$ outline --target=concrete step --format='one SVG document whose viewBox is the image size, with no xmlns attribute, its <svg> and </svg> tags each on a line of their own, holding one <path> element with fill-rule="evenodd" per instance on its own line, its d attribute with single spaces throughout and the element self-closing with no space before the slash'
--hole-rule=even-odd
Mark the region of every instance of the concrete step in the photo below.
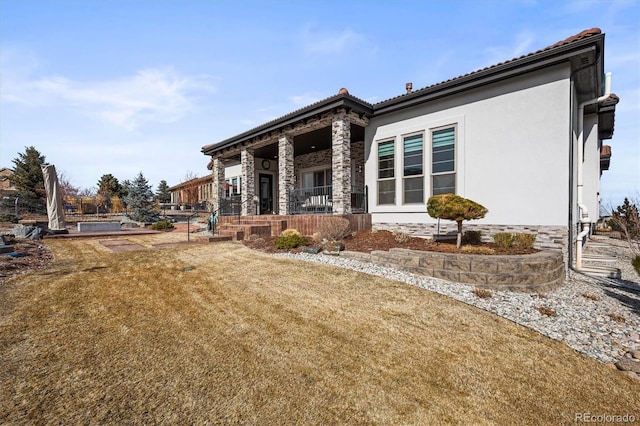
<svg viewBox="0 0 640 426">
<path fill-rule="evenodd" d="M 621 279 L 621 273 L 620 269 L 611 267 L 599 266 L 584 266 L 580 271 L 585 274 L 596 277 L 604 277 L 608 278 Z"/>
<path fill-rule="evenodd" d="M 615 262 L 618 260 L 617 259 L 610 256 L 598 254 L 584 254 L 582 258 L 584 262 L 585 261 L 600 262 L 604 262 L 608 263 L 611 262 Z"/>
</svg>

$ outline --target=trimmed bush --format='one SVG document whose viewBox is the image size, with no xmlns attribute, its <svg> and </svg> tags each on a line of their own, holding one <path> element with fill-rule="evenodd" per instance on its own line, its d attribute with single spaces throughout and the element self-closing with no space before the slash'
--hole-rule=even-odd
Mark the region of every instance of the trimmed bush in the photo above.
<svg viewBox="0 0 640 426">
<path fill-rule="evenodd" d="M 513 245 L 518 248 L 525 249 L 529 249 L 533 248 L 536 238 L 536 234 L 522 233 L 516 233 L 514 236 Z"/>
<path fill-rule="evenodd" d="M 465 231 L 463 235 L 462 242 L 464 244 L 476 245 L 480 245 L 481 243 L 482 232 L 481 231 L 477 231 L 469 230 L 470 231 Z"/>
<path fill-rule="evenodd" d="M 400 230 L 394 230 L 393 233 L 394 238 L 397 242 L 401 244 L 406 242 L 409 241 L 410 237 L 406 232 L 398 231 Z"/>
<path fill-rule="evenodd" d="M 291 228 L 292 229 L 287 229 L 283 231 L 282 230 L 281 236 L 286 237 L 292 235 L 302 236 L 301 235 L 301 234 L 298 230 Z"/>
<path fill-rule="evenodd" d="M 348 220 L 344 218 L 334 217 L 326 218 L 319 223 L 317 231 L 321 234 L 323 238 L 329 241 L 337 241 L 343 239 L 350 234 L 350 224 Z"/>
<path fill-rule="evenodd" d="M 174 225 L 170 222 L 166 220 L 163 220 L 156 222 L 151 225 L 151 229 L 156 230 L 164 230 L 173 229 Z"/>
<path fill-rule="evenodd" d="M 295 248 L 301 245 L 305 245 L 307 242 L 305 238 L 300 235 L 293 234 L 286 236 L 282 236 L 275 240 L 275 249 L 290 249 Z"/>
<path fill-rule="evenodd" d="M 515 238 L 513 234 L 505 232 L 502 232 L 494 234 L 494 243 L 497 247 L 506 249 L 512 247 Z"/>
<path fill-rule="evenodd" d="M 457 236 L 456 247 L 460 249 L 462 242 L 462 224 L 464 220 L 482 219 L 489 211 L 483 206 L 471 200 L 452 194 L 442 194 L 430 197 L 427 202 L 427 211 L 430 216 L 435 218 L 455 221 L 457 224 Z"/>
</svg>

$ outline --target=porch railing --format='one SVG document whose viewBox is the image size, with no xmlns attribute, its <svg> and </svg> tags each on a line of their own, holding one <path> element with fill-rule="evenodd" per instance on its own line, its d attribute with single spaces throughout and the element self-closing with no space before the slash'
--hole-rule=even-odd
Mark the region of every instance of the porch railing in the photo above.
<svg viewBox="0 0 640 426">
<path fill-rule="evenodd" d="M 237 194 L 229 197 L 221 198 L 218 210 L 218 215 L 223 216 L 240 216 L 242 208 L 242 202 L 241 195 Z"/>
<path fill-rule="evenodd" d="M 332 186 L 311 187 L 313 188 L 291 189 L 289 192 L 289 210 L 291 214 L 329 214 L 333 212 Z M 366 206 L 366 187 L 362 185 L 353 185 L 351 188 L 351 209 L 353 213 L 365 213 L 367 209 Z"/>
</svg>

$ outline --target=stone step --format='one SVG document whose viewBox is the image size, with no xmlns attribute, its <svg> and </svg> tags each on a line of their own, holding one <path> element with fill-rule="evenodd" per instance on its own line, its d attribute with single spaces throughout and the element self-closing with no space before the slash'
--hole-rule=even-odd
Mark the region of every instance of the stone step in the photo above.
<svg viewBox="0 0 640 426">
<path fill-rule="evenodd" d="M 220 234 L 225 235 L 234 235 L 226 233 L 229 232 L 238 231 L 243 233 L 243 238 L 246 238 L 250 235 L 271 236 L 271 226 L 267 224 L 265 225 L 243 224 L 224 224 L 219 227 Z M 241 239 L 237 234 L 235 239 Z"/>
<path fill-rule="evenodd" d="M 585 266 L 579 270 L 583 273 L 595 277 L 604 277 L 608 278 L 621 279 L 621 273 L 620 269 L 611 267 L 599 266 Z"/>
<path fill-rule="evenodd" d="M 244 231 L 235 229 L 220 229 L 219 231 L 219 235 L 222 236 L 226 236 L 231 238 L 232 240 L 237 241 L 242 241 L 244 238 Z"/>
</svg>

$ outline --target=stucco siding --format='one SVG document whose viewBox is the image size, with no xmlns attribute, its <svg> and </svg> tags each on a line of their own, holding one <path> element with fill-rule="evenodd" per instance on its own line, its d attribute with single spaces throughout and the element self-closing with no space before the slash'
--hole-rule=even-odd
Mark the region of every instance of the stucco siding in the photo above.
<svg viewBox="0 0 640 426">
<path fill-rule="evenodd" d="M 595 223 L 599 217 L 599 200 L 600 164 L 600 153 L 598 135 L 598 119 L 596 114 L 585 116 L 584 123 L 584 151 L 583 174 L 583 202 L 586 206 L 588 210 L 590 222 Z"/>
<path fill-rule="evenodd" d="M 409 109 L 373 118 L 365 130 L 366 154 L 366 180 L 369 187 L 369 207 L 373 222 L 422 223 L 435 222 L 426 213 L 425 204 L 402 205 L 402 135 L 414 132 L 424 132 L 425 200 L 431 195 L 430 178 L 431 156 L 430 133 L 432 129 L 450 125 L 456 125 L 456 194 L 478 201 L 490 210 L 486 218 L 476 223 L 515 225 L 567 225 L 570 101 L 569 66 L 560 65 L 555 67 L 522 76 L 439 100 Z M 377 204 L 377 141 L 396 138 L 396 204 L 381 206 Z"/>
</svg>

